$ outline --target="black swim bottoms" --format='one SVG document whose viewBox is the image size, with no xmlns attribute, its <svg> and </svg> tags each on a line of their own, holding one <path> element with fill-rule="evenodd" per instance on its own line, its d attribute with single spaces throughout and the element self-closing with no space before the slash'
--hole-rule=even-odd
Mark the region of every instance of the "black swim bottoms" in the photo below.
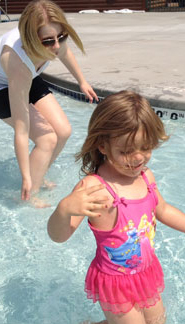
<svg viewBox="0 0 185 324">
<path fill-rule="evenodd" d="M 38 76 L 33 79 L 29 94 L 29 103 L 35 104 L 38 100 L 50 93 L 53 93 L 49 89 L 47 82 L 46 82 L 39 76 Z M 0 90 L 0 119 L 3 119 L 11 117 L 10 103 L 9 102 L 8 88 L 3 88 L 5 89 Z"/>
</svg>

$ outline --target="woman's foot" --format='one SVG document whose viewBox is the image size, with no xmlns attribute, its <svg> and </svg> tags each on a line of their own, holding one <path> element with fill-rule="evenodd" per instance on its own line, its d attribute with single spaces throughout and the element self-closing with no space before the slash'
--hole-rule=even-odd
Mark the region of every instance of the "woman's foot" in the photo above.
<svg viewBox="0 0 185 324">
<path fill-rule="evenodd" d="M 51 207 L 51 204 L 48 203 L 43 200 L 40 199 L 40 198 L 33 196 L 35 197 L 31 197 L 30 202 L 35 208 L 44 208 Z"/>
<path fill-rule="evenodd" d="M 56 188 L 56 183 L 48 181 L 49 180 L 44 179 L 42 187 L 46 189 L 52 190 L 55 186 Z"/>
</svg>

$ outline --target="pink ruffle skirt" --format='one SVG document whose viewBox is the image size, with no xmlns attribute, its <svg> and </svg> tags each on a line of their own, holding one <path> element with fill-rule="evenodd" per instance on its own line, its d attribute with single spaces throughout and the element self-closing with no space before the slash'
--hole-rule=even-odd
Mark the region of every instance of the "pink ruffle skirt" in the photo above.
<svg viewBox="0 0 185 324">
<path fill-rule="evenodd" d="M 162 268 L 155 254 L 151 265 L 143 271 L 130 275 L 123 274 L 114 276 L 101 272 L 97 267 L 94 259 L 89 268 L 86 276 L 85 285 L 85 290 L 87 294 L 87 298 L 91 299 L 95 302 L 99 301 L 101 306 L 104 311 L 109 311 L 116 314 L 119 313 L 126 313 L 130 311 L 133 307 L 140 308 L 148 308 L 156 304 L 160 299 L 160 294 L 164 289 L 164 277 L 163 273 Z"/>
</svg>

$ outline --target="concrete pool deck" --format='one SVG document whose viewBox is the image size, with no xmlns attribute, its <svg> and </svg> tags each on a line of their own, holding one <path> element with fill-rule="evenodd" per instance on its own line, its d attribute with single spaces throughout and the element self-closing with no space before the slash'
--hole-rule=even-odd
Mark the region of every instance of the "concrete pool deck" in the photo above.
<svg viewBox="0 0 185 324">
<path fill-rule="evenodd" d="M 109 14 L 107 13 L 87 14 L 70 13 L 66 14 L 68 20 L 78 33 L 83 42 L 86 53 L 86 56 L 81 53 L 69 39 L 69 43 L 86 79 L 95 89 L 99 89 L 99 95 L 109 92 L 115 92 L 125 89 L 131 89 L 147 97 L 154 105 L 176 109 L 185 110 L 185 12 L 149 12 L 138 12 L 136 13 L 121 13 Z M 45 71 L 45 77 L 59 84 L 64 80 L 66 85 L 72 86 L 76 82 L 66 68 L 57 60 L 51 62 L 49 66 Z M 18 22 L 12 21 L 7 23 L 0 23 L 0 35 L 16 26 Z M 11 15 L 11 20 L 16 18 Z"/>
</svg>

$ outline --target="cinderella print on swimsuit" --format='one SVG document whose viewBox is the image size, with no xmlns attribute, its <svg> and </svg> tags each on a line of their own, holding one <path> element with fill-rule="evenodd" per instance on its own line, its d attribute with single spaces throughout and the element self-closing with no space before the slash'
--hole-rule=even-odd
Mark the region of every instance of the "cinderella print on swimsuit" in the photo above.
<svg viewBox="0 0 185 324">
<path fill-rule="evenodd" d="M 146 213 L 142 216 L 137 230 L 134 223 L 132 219 L 129 220 L 127 226 L 124 227 L 123 231 L 126 232 L 128 238 L 125 243 L 120 246 L 116 248 L 108 247 L 106 246 L 104 247 L 108 254 L 108 256 L 113 263 L 119 265 L 117 270 L 129 274 L 134 274 L 140 271 L 149 266 L 152 261 L 152 257 L 154 250 L 153 246 L 154 246 L 155 229 L 156 225 L 156 220 L 153 212 L 152 222 L 149 222 Z"/>
</svg>

